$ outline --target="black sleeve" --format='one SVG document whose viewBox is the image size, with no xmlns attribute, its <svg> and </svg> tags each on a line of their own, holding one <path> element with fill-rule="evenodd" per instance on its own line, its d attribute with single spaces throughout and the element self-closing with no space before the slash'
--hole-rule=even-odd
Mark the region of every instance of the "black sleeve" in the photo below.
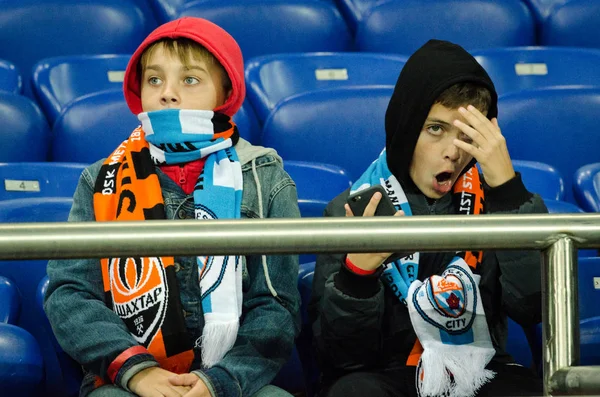
<svg viewBox="0 0 600 397">
<path fill-rule="evenodd" d="M 379 272 L 368 276 L 360 276 L 345 268 L 345 254 L 324 254 L 318 256 L 313 281 L 311 301 L 309 305 L 309 317 L 313 328 L 314 340 L 321 369 L 325 372 L 334 371 L 350 371 L 370 367 L 376 362 L 381 350 L 381 327 L 384 309 L 384 299 L 383 286 L 379 278 Z M 345 216 L 343 205 L 348 195 L 348 190 L 332 201 L 325 211 L 324 216 Z"/>
<path fill-rule="evenodd" d="M 526 327 L 541 322 L 541 256 L 539 251 L 495 251 L 500 269 L 500 281 L 502 288 L 502 303 L 509 316 L 517 322 Z M 494 188 L 484 185 L 486 201 L 486 209 L 488 213 L 499 214 L 526 214 L 547 213 L 548 211 L 543 201 L 539 195 L 530 193 L 523 184 L 519 173 L 514 178 L 502 185 Z"/>
</svg>

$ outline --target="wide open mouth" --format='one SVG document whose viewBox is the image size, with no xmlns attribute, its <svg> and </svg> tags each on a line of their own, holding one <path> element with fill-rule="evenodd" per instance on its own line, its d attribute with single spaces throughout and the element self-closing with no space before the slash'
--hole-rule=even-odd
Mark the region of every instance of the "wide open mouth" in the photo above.
<svg viewBox="0 0 600 397">
<path fill-rule="evenodd" d="M 451 181 L 452 173 L 450 172 L 442 172 L 438 174 L 435 177 L 438 183 L 441 185 L 448 183 Z"/>
</svg>

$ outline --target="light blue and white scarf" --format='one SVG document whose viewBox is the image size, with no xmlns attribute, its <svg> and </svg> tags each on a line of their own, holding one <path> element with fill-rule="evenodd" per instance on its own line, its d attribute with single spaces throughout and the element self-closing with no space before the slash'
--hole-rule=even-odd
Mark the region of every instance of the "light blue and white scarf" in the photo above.
<svg viewBox="0 0 600 397">
<path fill-rule="evenodd" d="M 465 261 L 458 252 L 441 276 L 432 276 L 423 282 L 418 280 L 419 254 L 418 252 L 385 265 L 381 276 L 384 283 L 408 308 L 413 328 L 423 348 L 423 352 L 419 360 L 416 377 L 417 392 L 421 396 L 435 396 L 468 397 L 474 396 L 478 389 L 494 377 L 495 372 L 484 369 L 495 353 L 490 337 L 486 319 L 479 291 L 479 275 L 474 275 Z M 398 180 L 388 169 L 385 148 L 378 157 L 352 186 L 351 193 L 358 192 L 378 183 L 384 188 L 397 210 L 403 210 L 406 216 L 413 216 L 405 194 Z M 462 176 L 458 182 L 467 184 L 473 177 L 471 170 Z"/>
<path fill-rule="evenodd" d="M 148 142 L 151 156 L 155 164 L 177 164 L 207 158 L 204 167 L 195 186 L 193 194 L 195 209 L 196 220 L 225 219 L 240 219 L 243 184 L 241 166 L 234 146 L 239 137 L 236 126 L 228 116 L 210 111 L 168 109 L 160 111 L 146 112 L 138 115 Z M 235 343 L 239 327 L 239 321 L 242 311 L 242 258 L 238 256 L 199 256 L 197 260 L 199 271 L 199 282 L 205 323 L 201 339 L 196 341 L 196 347 L 201 346 L 203 365 L 208 368 L 219 362 Z"/>
</svg>

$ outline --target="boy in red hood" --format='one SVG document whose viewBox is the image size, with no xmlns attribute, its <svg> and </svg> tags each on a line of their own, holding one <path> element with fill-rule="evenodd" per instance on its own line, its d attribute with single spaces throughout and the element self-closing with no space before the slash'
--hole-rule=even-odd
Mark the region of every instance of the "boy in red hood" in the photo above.
<svg viewBox="0 0 600 397">
<path fill-rule="evenodd" d="M 49 287 L 46 296 L 45 309 L 57 339 L 66 352 L 82 365 L 86 373 L 79 395 L 104 396 L 290 396 L 286 392 L 269 384 L 290 355 L 299 327 L 298 316 L 299 298 L 296 286 L 298 258 L 289 256 L 140 257 L 50 261 L 48 265 Z M 235 40 L 218 26 L 200 18 L 183 18 L 163 25 L 150 34 L 133 55 L 125 73 L 124 92 L 128 105 L 142 123 L 108 158 L 95 163 L 84 171 L 76 191 L 69 221 L 122 221 L 168 219 L 268 218 L 299 217 L 295 185 L 283 169 L 280 157 L 271 149 L 253 146 L 241 138 L 231 118 L 242 104 L 245 94 L 242 53 Z"/>
</svg>

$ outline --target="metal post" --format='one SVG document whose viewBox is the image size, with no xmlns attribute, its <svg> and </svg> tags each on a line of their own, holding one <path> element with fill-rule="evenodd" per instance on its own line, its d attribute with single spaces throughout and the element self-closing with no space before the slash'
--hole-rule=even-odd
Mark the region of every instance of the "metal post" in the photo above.
<svg viewBox="0 0 600 397">
<path fill-rule="evenodd" d="M 551 379 L 555 372 L 563 368 L 579 365 L 580 353 L 580 345 L 578 299 L 578 287 L 577 250 L 573 240 L 565 236 L 560 238 L 547 249 L 543 253 L 542 290 L 543 298 L 542 316 L 543 322 L 543 365 L 544 395 L 551 395 L 553 391 Z"/>
</svg>

